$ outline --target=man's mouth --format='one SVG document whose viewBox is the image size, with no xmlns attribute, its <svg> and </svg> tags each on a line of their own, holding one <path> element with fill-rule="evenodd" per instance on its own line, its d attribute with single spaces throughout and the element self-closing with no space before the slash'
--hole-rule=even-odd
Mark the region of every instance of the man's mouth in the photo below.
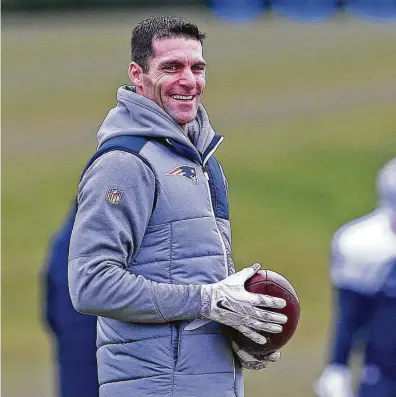
<svg viewBox="0 0 396 397">
<path fill-rule="evenodd" d="M 192 100 L 195 96 L 193 95 L 170 95 L 171 98 L 177 100 L 187 102 Z"/>
</svg>

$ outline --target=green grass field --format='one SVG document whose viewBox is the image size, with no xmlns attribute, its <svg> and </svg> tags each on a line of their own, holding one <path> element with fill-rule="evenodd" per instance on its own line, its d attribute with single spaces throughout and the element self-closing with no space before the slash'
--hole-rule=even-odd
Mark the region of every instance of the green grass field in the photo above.
<svg viewBox="0 0 396 397">
<path fill-rule="evenodd" d="M 228 25 L 203 12 L 176 12 L 195 21 L 209 34 L 204 52 L 209 65 L 205 104 L 210 114 L 214 128 L 227 137 L 218 154 L 229 177 L 234 257 L 240 268 L 256 261 L 288 276 L 299 292 L 302 308 L 301 324 L 295 337 L 284 350 L 281 362 L 264 371 L 246 375 L 246 397 L 312 397 L 311 383 L 319 373 L 325 357 L 330 311 L 330 288 L 327 272 L 327 258 L 331 236 L 340 225 L 371 210 L 375 204 L 374 179 L 379 168 L 395 154 L 396 140 L 396 34 L 395 25 L 379 25 L 344 17 L 317 25 L 302 24 L 276 19 L 263 18 L 248 26 Z M 2 192 L 2 397 L 52 397 L 49 342 L 40 324 L 39 269 L 44 260 L 48 238 L 60 223 L 74 194 L 80 171 L 96 144 L 95 133 L 106 113 L 114 104 L 116 87 L 127 82 L 126 70 L 129 57 L 129 37 L 132 26 L 144 14 L 130 11 L 117 14 L 102 13 L 39 17 L 16 16 L 3 18 Z"/>
</svg>

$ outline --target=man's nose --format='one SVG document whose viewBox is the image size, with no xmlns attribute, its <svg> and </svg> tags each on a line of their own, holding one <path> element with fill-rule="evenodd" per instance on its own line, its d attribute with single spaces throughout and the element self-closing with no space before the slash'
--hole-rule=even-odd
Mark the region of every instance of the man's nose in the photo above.
<svg viewBox="0 0 396 397">
<path fill-rule="evenodd" d="M 183 73 L 179 81 L 179 84 L 189 89 L 193 89 L 195 87 L 196 83 L 196 78 L 194 74 L 191 69 L 187 68 L 183 71 Z"/>
</svg>

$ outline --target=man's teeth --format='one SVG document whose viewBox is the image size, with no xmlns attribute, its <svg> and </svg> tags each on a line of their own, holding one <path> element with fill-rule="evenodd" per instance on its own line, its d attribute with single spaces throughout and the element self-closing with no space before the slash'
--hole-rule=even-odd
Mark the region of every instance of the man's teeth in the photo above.
<svg viewBox="0 0 396 397">
<path fill-rule="evenodd" d="M 182 100 L 186 101 L 194 99 L 193 98 L 193 96 L 189 96 L 177 95 L 171 95 L 172 98 L 178 100 Z"/>
</svg>

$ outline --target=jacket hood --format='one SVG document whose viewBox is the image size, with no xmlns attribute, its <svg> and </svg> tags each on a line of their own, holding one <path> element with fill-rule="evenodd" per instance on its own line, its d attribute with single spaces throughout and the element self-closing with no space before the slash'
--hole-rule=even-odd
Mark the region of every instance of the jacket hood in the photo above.
<svg viewBox="0 0 396 397">
<path fill-rule="evenodd" d="M 135 87 L 131 86 L 122 86 L 117 91 L 117 105 L 109 111 L 98 132 L 97 137 L 99 146 L 112 137 L 123 135 L 129 135 L 169 139 L 190 147 L 202 154 L 212 140 L 215 134 L 209 122 L 208 116 L 203 106 L 199 105 L 196 118 L 188 126 L 188 132 L 189 140 L 185 135 L 181 127 L 159 106 L 153 101 L 135 92 Z"/>
</svg>

